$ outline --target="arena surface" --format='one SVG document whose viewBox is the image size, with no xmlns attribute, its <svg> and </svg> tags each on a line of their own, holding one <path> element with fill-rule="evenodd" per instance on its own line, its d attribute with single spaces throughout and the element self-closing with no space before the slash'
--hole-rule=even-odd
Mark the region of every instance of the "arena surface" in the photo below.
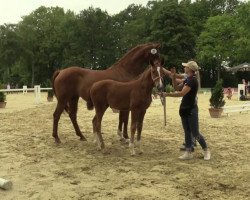
<svg viewBox="0 0 250 200">
<path fill-rule="evenodd" d="M 42 103 L 38 105 L 35 104 L 34 94 L 8 94 L 7 99 L 7 109 L 0 109 L 0 177 L 10 179 L 13 183 L 13 188 L 8 191 L 0 190 L 0 200 L 21 200 L 32 199 L 36 200 L 97 199 L 121 199 L 126 200 L 169 199 L 173 200 L 186 199 L 248 199 L 250 195 L 250 159 L 249 155 L 250 149 L 250 113 L 236 113 L 217 119 L 210 118 L 208 110 L 210 94 L 199 94 L 200 128 L 208 143 L 211 150 L 212 156 L 210 161 L 203 161 L 201 148 L 197 147 L 195 151 L 195 159 L 188 161 L 177 160 L 181 154 L 179 148 L 183 141 L 183 133 L 178 113 L 179 99 L 167 98 L 167 126 L 163 126 L 163 109 L 158 100 L 153 102 L 145 117 L 142 139 L 144 154 L 131 157 L 129 153 L 128 145 L 119 143 L 116 133 L 118 120 L 118 114 L 114 113 L 108 108 L 103 121 L 103 128 L 105 144 L 111 151 L 111 155 L 102 155 L 93 143 L 92 125 L 91 121 L 95 111 L 87 111 L 85 104 L 81 99 L 79 103 L 78 121 L 81 129 L 89 142 L 81 142 L 76 136 L 72 125 L 67 115 L 63 114 L 59 123 L 59 136 L 63 142 L 59 146 L 55 144 L 52 136 L 52 117 L 56 102 L 48 103 L 45 94 L 42 95 Z M 227 101 L 227 105 L 242 104 L 234 96 L 232 101 Z"/>
</svg>

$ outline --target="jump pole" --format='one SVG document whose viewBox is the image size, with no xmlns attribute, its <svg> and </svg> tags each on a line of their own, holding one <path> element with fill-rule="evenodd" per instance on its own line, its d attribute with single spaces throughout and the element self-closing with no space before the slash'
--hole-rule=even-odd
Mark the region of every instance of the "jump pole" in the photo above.
<svg viewBox="0 0 250 200">
<path fill-rule="evenodd" d="M 162 106 L 163 104 L 164 118 L 164 124 L 166 127 L 166 97 L 164 96 L 160 98 L 161 100 Z"/>
<path fill-rule="evenodd" d="M 9 190 L 12 186 L 12 182 L 10 180 L 6 180 L 2 178 L 0 178 L 0 188 L 1 188 L 5 190 Z"/>
</svg>

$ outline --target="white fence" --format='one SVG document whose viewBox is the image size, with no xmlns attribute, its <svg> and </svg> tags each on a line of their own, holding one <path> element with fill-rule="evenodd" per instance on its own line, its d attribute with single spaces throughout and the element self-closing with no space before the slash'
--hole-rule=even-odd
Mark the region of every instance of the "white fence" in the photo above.
<svg viewBox="0 0 250 200">
<path fill-rule="evenodd" d="M 45 91 L 52 90 L 52 88 L 41 88 L 40 85 L 35 85 L 34 88 L 27 88 L 27 86 L 23 86 L 23 88 L 21 89 L 0 89 L 0 92 L 22 92 L 23 94 L 27 94 L 28 91 L 33 92 L 34 90 L 35 95 L 35 99 L 36 103 L 40 103 L 41 101 L 41 91 Z"/>
</svg>

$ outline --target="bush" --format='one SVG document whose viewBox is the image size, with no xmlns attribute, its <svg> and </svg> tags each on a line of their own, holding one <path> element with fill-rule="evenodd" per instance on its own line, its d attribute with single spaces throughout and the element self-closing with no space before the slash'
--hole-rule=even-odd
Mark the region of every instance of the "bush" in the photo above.
<svg viewBox="0 0 250 200">
<path fill-rule="evenodd" d="M 0 102 L 5 102 L 6 100 L 6 96 L 4 92 L 0 92 Z"/>
<path fill-rule="evenodd" d="M 165 89 L 166 93 L 174 92 L 174 89 L 172 85 L 168 84 L 169 85 L 166 85 Z"/>
<path fill-rule="evenodd" d="M 158 91 L 156 87 L 155 86 L 152 90 L 152 93 L 155 97 L 157 95 L 157 91 Z"/>
<path fill-rule="evenodd" d="M 224 96 L 223 88 L 222 86 L 223 82 L 221 79 L 217 81 L 215 86 L 212 90 L 212 94 L 210 100 L 210 106 L 214 108 L 220 108 L 224 106 L 225 105 L 225 101 L 223 100 Z"/>
<path fill-rule="evenodd" d="M 53 90 L 48 90 L 48 97 L 53 97 L 54 93 L 53 94 Z"/>
</svg>

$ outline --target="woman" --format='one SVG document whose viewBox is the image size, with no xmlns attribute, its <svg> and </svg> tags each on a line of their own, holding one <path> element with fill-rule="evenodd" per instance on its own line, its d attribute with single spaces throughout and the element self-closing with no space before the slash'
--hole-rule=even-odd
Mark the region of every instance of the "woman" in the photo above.
<svg viewBox="0 0 250 200">
<path fill-rule="evenodd" d="M 161 95 L 165 96 L 174 97 L 183 97 L 182 100 L 179 111 L 185 135 L 185 144 L 186 150 L 182 156 L 178 157 L 183 160 L 191 159 L 193 158 L 192 151 L 192 134 L 201 146 L 204 151 L 204 160 L 210 160 L 211 155 L 208 149 L 207 144 L 204 138 L 200 133 L 199 130 L 198 113 L 198 109 L 196 97 L 197 95 L 199 84 L 195 75 L 198 71 L 199 68 L 196 62 L 192 61 L 186 63 L 181 63 L 185 68 L 185 73 L 187 74 L 187 78 L 181 84 L 177 85 L 176 77 L 176 73 L 174 69 L 172 71 L 172 81 L 175 88 L 182 88 L 181 91 L 174 93 L 162 93 Z"/>
</svg>

